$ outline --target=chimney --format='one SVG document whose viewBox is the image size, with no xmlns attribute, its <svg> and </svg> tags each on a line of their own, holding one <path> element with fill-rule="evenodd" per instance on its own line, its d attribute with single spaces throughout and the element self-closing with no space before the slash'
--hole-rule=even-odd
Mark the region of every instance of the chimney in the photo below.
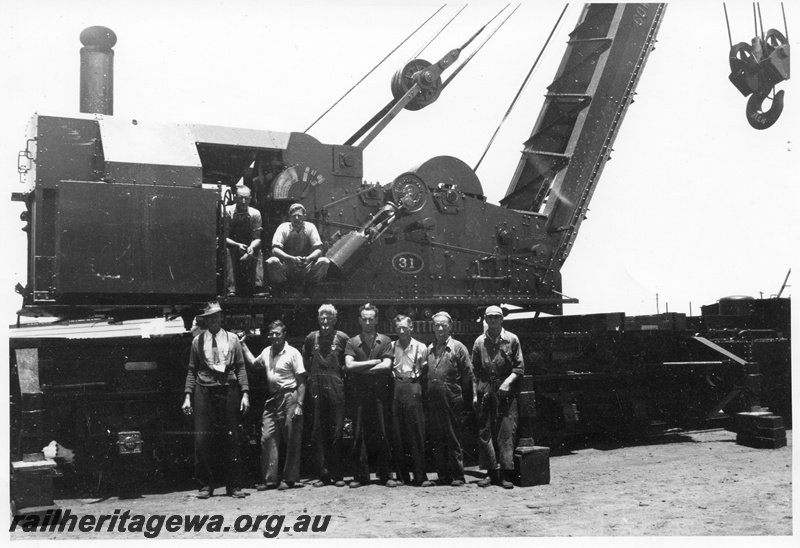
<svg viewBox="0 0 800 548">
<path fill-rule="evenodd" d="M 80 113 L 98 113 L 106 115 L 113 115 L 113 61 L 114 53 L 112 49 L 117 40 L 115 33 L 110 29 L 100 26 L 94 26 L 84 29 L 80 35 L 80 40 L 83 46 L 80 51 L 81 60 L 80 79 Z"/>
</svg>

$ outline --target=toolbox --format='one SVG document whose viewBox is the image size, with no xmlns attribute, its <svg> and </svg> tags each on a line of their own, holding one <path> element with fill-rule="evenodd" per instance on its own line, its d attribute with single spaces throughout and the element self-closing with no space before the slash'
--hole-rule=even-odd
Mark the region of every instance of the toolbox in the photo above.
<svg viewBox="0 0 800 548">
<path fill-rule="evenodd" d="M 514 461 L 515 469 L 514 476 L 515 482 L 518 486 L 523 487 L 548 484 L 550 483 L 550 468 L 549 464 L 550 450 L 548 447 L 536 446 L 528 447 L 516 447 L 514 455 Z"/>
</svg>

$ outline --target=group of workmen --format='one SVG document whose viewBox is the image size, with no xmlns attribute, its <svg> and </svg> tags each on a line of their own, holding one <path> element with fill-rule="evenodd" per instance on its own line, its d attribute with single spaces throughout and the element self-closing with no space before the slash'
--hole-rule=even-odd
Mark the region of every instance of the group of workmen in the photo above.
<svg viewBox="0 0 800 548">
<path fill-rule="evenodd" d="M 462 418 L 465 405 L 474 407 L 478 420 L 479 466 L 488 473 L 476 484 L 484 488 L 494 484 L 511 490 L 518 419 L 517 393 L 524 367 L 519 338 L 502 328 L 503 312 L 499 306 L 489 306 L 484 312 L 485 332 L 476 339 L 471 353 L 451 335 L 453 320 L 445 310 L 435 313 L 431 319 L 436 340 L 427 346 L 413 338 L 413 321 L 402 314 L 393 319 L 396 341 L 377 332 L 378 308 L 368 303 L 359 308 L 360 335 L 352 337 L 336 329 L 337 309 L 325 303 L 318 310 L 319 329 L 307 335 L 301 350 L 288 345 L 286 327 L 279 319 L 267 326 L 268 346 L 255 357 L 237 335 L 221 328 L 223 311 L 215 301 L 200 315 L 205 328 L 192 341 L 182 412 L 194 416 L 195 478 L 200 484 L 199 498 L 213 496 L 215 431 L 221 428 L 225 453 L 225 483 L 227 495 L 241 499 L 241 464 L 237 426 L 238 414 L 250 408 L 247 369 L 265 371 L 268 391 L 262 414 L 261 451 L 261 481 L 256 490 L 284 490 L 305 486 L 299 480 L 304 427 L 309 428 L 315 475 L 311 485 L 345 487 L 343 434 L 346 402 L 353 413 L 353 465 L 350 489 L 370 483 L 370 471 L 375 470 L 378 483 L 392 488 L 402 484 L 426 487 L 436 485 L 463 486 L 465 482 L 462 443 Z M 426 439 L 431 443 L 437 482 L 427 476 Z"/>
<path fill-rule="evenodd" d="M 241 185 L 236 187 L 235 203 L 226 207 L 224 219 L 225 249 L 225 280 L 227 297 L 251 297 L 264 292 L 264 271 L 265 267 L 270 281 L 276 289 L 289 280 L 298 280 L 305 284 L 307 291 L 326 276 L 330 262 L 323 254 L 323 245 L 315 224 L 306 221 L 306 208 L 300 203 L 291 204 L 288 212 L 290 220 L 279 225 L 273 236 L 269 256 L 265 262 L 262 241 L 262 216 L 259 210 L 250 206 L 252 197 L 250 188 Z"/>
</svg>

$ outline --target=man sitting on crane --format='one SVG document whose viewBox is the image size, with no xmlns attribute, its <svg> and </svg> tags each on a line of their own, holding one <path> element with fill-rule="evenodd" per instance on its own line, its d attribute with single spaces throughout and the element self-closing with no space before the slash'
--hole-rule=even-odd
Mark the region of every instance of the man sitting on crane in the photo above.
<svg viewBox="0 0 800 548">
<path fill-rule="evenodd" d="M 235 204 L 225 207 L 226 267 L 226 288 L 228 297 L 239 296 L 247 297 L 260 290 L 263 283 L 263 258 L 261 246 L 262 217 L 258 210 L 250 206 L 251 192 L 247 186 L 237 186 Z"/>
<path fill-rule="evenodd" d="M 283 284 L 289 275 L 293 279 L 299 278 L 309 284 L 318 282 L 325 278 L 330 262 L 327 258 L 322 256 L 322 249 L 323 245 L 316 226 L 309 222 L 305 221 L 306 215 L 305 207 L 300 203 L 290 205 L 289 212 L 290 221 L 282 223 L 277 229 L 272 240 L 272 256 L 266 262 L 269 278 L 274 284 Z"/>
</svg>

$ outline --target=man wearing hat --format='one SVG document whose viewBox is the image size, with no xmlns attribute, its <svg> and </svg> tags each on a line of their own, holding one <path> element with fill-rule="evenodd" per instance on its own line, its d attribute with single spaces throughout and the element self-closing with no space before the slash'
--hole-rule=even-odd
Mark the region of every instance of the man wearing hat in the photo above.
<svg viewBox="0 0 800 548">
<path fill-rule="evenodd" d="M 323 245 L 316 226 L 309 222 L 305 221 L 306 215 L 305 207 L 301 204 L 295 203 L 290 206 L 289 211 L 290 221 L 280 224 L 273 237 L 272 244 L 272 256 L 266 262 L 269 277 L 272 282 L 278 284 L 284 283 L 289 278 L 293 279 L 300 277 L 307 283 L 315 283 L 321 281 L 326 276 L 330 261 L 321 255 Z"/>
<path fill-rule="evenodd" d="M 469 353 L 464 345 L 451 337 L 452 319 L 448 313 L 441 311 L 432 316 L 435 341 L 428 346 L 426 399 L 427 405 L 427 423 L 432 444 L 439 485 L 451 485 L 456 487 L 465 485 L 462 446 L 461 448 L 463 400 L 464 393 L 468 393 L 471 386 L 473 376 Z"/>
<path fill-rule="evenodd" d="M 241 468 L 238 434 L 238 411 L 245 412 L 249 409 L 248 382 L 241 345 L 237 336 L 221 328 L 222 310 L 218 302 L 210 302 L 198 317 L 207 328 L 194 338 L 192 343 L 185 386 L 185 398 L 181 408 L 186 416 L 194 415 L 195 477 L 201 484 L 198 498 L 210 498 L 213 494 L 213 481 L 212 470 L 214 466 L 212 457 L 215 432 L 223 432 L 226 470 L 226 490 L 228 495 L 238 499 L 245 496 L 240 490 Z"/>
<path fill-rule="evenodd" d="M 524 366 L 520 343 L 518 337 L 502 328 L 503 312 L 499 306 L 488 306 L 484 315 L 487 327 L 485 333 L 478 337 L 473 345 L 472 360 L 475 374 L 473 403 L 478 410 L 479 446 L 479 466 L 487 471 L 486 477 L 477 483 L 481 487 L 487 487 L 493 483 L 508 489 L 513 488 L 512 477 L 514 466 L 513 457 L 518 419 L 517 395 L 518 389 L 516 380 L 524 375 Z"/>
</svg>

